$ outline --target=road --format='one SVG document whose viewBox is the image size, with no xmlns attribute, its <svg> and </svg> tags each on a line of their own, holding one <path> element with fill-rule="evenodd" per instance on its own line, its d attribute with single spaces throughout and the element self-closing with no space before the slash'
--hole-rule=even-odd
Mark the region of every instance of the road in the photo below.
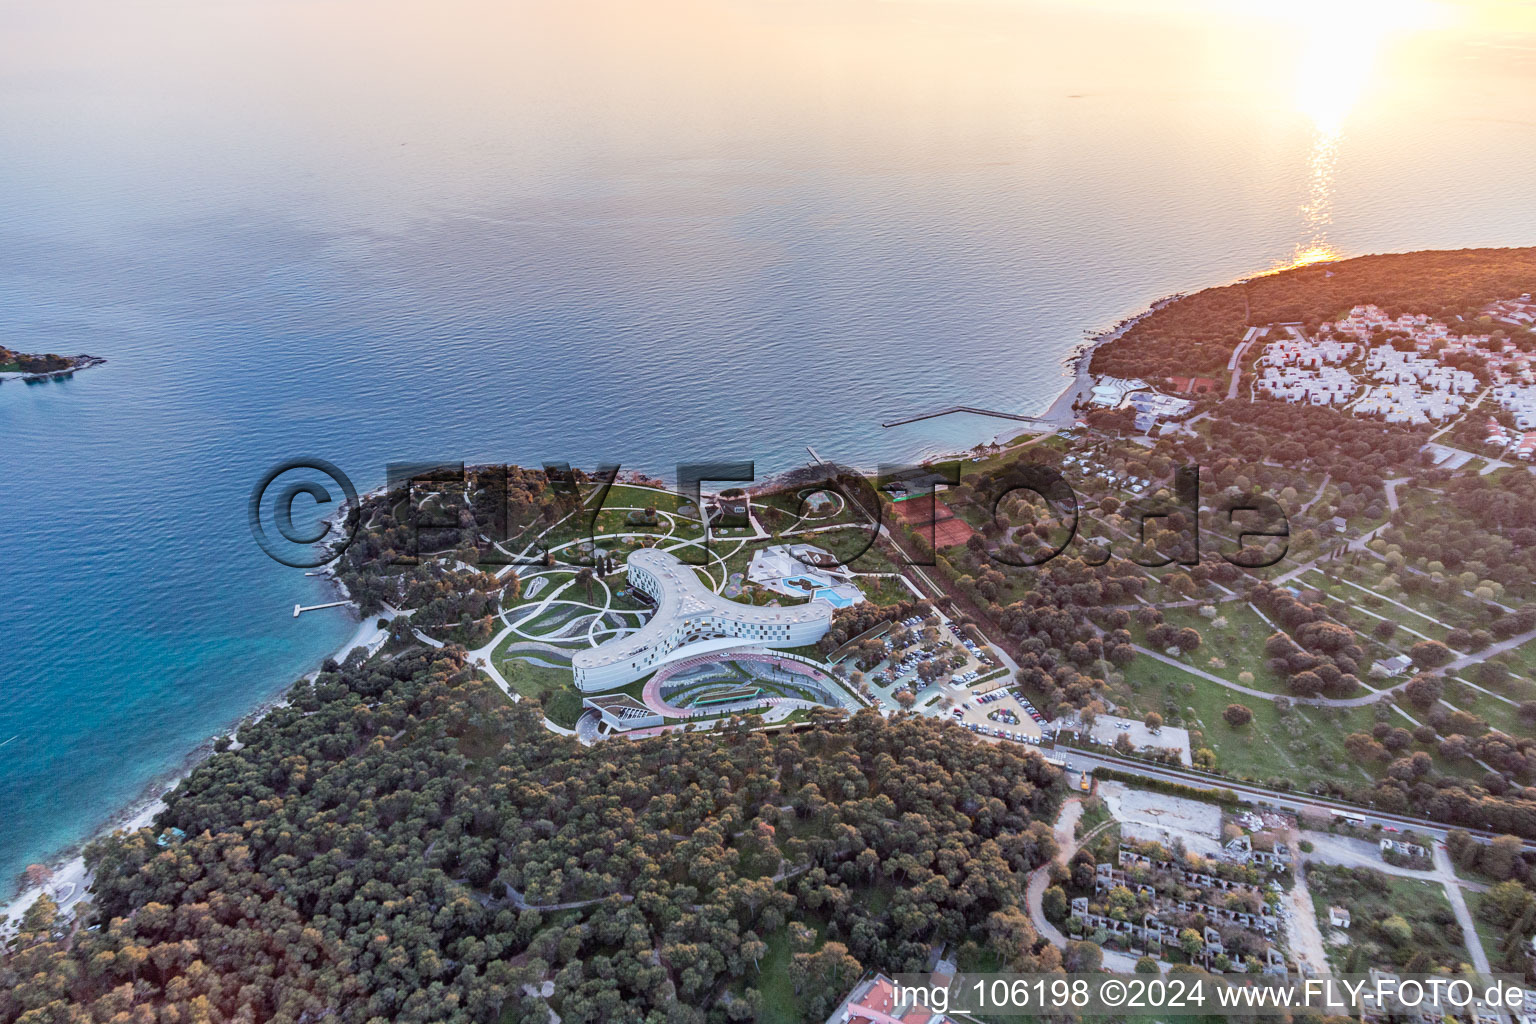
<svg viewBox="0 0 1536 1024">
<path fill-rule="evenodd" d="M 1226 398 L 1232 400 L 1236 399 L 1242 374 L 1241 363 L 1248 349 L 1255 340 L 1263 334 L 1267 334 L 1267 328 L 1250 327 L 1246 333 L 1241 343 L 1234 351 L 1229 360 L 1228 369 L 1232 374 Z"/>
<path fill-rule="evenodd" d="M 1443 841 L 1456 827 L 1420 818 L 1366 808 L 1322 796 L 1283 792 L 1189 770 L 1181 770 L 1106 754 L 1092 753 L 1059 745 L 1053 753 L 1075 771 L 1091 771 L 1101 768 L 1120 770 L 1142 777 L 1206 788 L 1228 789 L 1245 799 L 1298 813 L 1307 812 L 1319 815 L 1346 814 L 1360 819 L 1368 825 L 1409 827 L 1420 833 Z M 1500 833 L 1478 828 L 1462 828 L 1468 834 L 1490 840 L 1498 837 Z M 1536 852 L 1536 842 L 1525 841 L 1523 845 L 1528 852 Z"/>
<path fill-rule="evenodd" d="M 1059 949 L 1065 950 L 1068 938 L 1045 917 L 1043 910 L 1043 895 L 1050 883 L 1051 864 L 1045 864 L 1029 875 L 1026 896 L 1028 912 L 1037 931 Z M 1083 810 L 1081 798 L 1073 796 L 1064 803 L 1054 829 L 1058 849 L 1054 863 L 1066 864 L 1082 843 L 1074 835 Z M 1104 948 L 1102 963 L 1105 968 L 1118 973 L 1134 973 L 1138 957 Z M 1112 819 L 1103 823 L 1097 828 L 1083 837 L 1084 842 L 1112 823 Z M 1161 969 L 1166 972 L 1170 965 L 1160 962 Z"/>
<path fill-rule="evenodd" d="M 1422 870 L 1393 865 L 1382 861 L 1378 847 L 1367 841 L 1312 831 L 1301 831 L 1298 836 L 1312 844 L 1313 850 L 1304 856 L 1304 860 L 1355 869 L 1369 869 L 1385 874 L 1439 884 L 1444 890 L 1449 904 L 1462 930 L 1470 964 L 1482 975 L 1490 975 L 1492 970 L 1462 890 L 1485 891 L 1487 886 L 1480 883 L 1465 881 L 1458 876 L 1444 846 L 1437 842 L 1433 849 L 1434 868 Z"/>
</svg>

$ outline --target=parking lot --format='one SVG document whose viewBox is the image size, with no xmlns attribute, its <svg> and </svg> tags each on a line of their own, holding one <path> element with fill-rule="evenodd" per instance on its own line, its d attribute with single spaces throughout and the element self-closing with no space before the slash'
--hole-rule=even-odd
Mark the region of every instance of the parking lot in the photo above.
<svg viewBox="0 0 1536 1024">
<path fill-rule="evenodd" d="M 1184 765 L 1192 765 L 1192 760 L 1188 730 L 1182 727 L 1162 726 L 1156 733 L 1147 728 L 1143 721 L 1108 715 L 1100 715 L 1095 718 L 1090 737 L 1096 742 L 1112 746 L 1120 736 L 1125 735 L 1133 750 L 1140 751 L 1150 749 L 1175 751 Z"/>
<path fill-rule="evenodd" d="M 888 710 L 901 710 L 893 695 L 900 690 L 909 689 L 917 696 L 917 708 L 935 700 L 944 684 L 965 686 L 996 670 L 997 664 L 994 656 L 952 628 L 946 620 L 937 625 L 937 638 L 932 641 L 922 641 L 903 650 L 900 658 L 893 663 L 888 660 L 876 665 L 867 675 L 867 682 L 881 704 Z M 917 671 L 925 661 L 949 658 L 962 653 L 966 660 L 953 668 L 953 676 L 942 672 L 930 683 L 923 683 Z M 920 617 L 913 617 L 896 624 L 893 634 L 904 629 L 920 634 L 927 628 Z M 894 643 L 888 636 L 885 642 L 886 650 L 895 654 Z"/>
<path fill-rule="evenodd" d="M 1039 743 L 1044 733 L 1044 717 L 1026 700 L 1002 688 L 981 696 L 969 698 L 949 712 L 951 717 L 965 727 L 982 734 L 1031 743 Z"/>
</svg>

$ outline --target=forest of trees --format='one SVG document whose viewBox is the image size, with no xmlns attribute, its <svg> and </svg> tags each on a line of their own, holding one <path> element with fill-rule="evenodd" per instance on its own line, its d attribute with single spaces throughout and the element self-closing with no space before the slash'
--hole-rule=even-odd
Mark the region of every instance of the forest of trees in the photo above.
<svg viewBox="0 0 1536 1024">
<path fill-rule="evenodd" d="M 1440 483 L 1438 498 L 1413 509 L 1412 523 L 1395 524 L 1385 535 L 1411 558 L 1423 557 L 1440 563 L 1451 574 L 1467 571 L 1499 583 L 1515 594 L 1530 594 L 1536 578 L 1536 476 L 1522 472 L 1506 472 L 1491 476 L 1475 474 L 1458 475 Z"/>
<path fill-rule="evenodd" d="M 1021 969 L 1058 969 L 1061 957 L 1035 935 L 1022 908 L 1025 874 L 1055 855 L 1050 827 L 1062 791 L 1057 772 L 1034 753 L 981 743 L 937 722 L 862 714 L 775 738 L 739 729 L 585 747 L 544 730 L 535 702 L 512 703 L 464 662 L 461 650 L 392 645 L 366 664 L 359 655 L 295 686 L 286 705 L 241 728 L 237 744 L 205 761 L 174 791 L 154 827 L 94 842 L 86 855 L 96 877 L 92 909 L 68 925 L 42 900 L 0 959 L 0 1021 L 521 1021 L 545 1023 L 545 1001 L 522 994 L 524 982 L 553 981 L 550 1003 L 568 1023 L 751 1021 L 763 1003 L 761 971 L 776 948 L 806 1019 L 821 1019 L 863 969 L 920 970 L 935 942 Z"/>
<path fill-rule="evenodd" d="M 570 487 L 557 486 L 546 471 L 507 465 L 423 470 L 405 481 L 393 481 L 389 490 L 363 497 L 358 515 L 360 527 L 337 561 L 337 575 L 370 612 L 397 590 L 387 577 L 435 556 L 453 555 L 466 564 L 492 568 L 513 561 L 508 552 L 522 550 L 525 536 L 540 531 L 577 507 L 576 487 L 587 479 L 579 470 L 571 473 Z M 500 551 L 492 542 L 504 542 Z"/>
<path fill-rule="evenodd" d="M 1290 322 L 1315 324 L 1332 319 L 1358 304 L 1375 303 L 1394 317 L 1402 313 L 1425 313 L 1450 323 L 1460 316 L 1475 321 L 1488 303 L 1536 290 L 1536 248 L 1474 249 L 1369 256 L 1291 269 L 1192 294 L 1150 313 L 1129 328 L 1123 336 L 1094 350 L 1092 372 L 1142 378 L 1224 374 L 1227 361 L 1248 326 Z"/>
</svg>

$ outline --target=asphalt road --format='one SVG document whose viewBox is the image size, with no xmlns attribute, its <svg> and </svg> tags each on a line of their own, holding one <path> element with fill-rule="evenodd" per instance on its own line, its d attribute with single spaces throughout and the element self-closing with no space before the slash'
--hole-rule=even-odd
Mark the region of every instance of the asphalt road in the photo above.
<svg viewBox="0 0 1536 1024">
<path fill-rule="evenodd" d="M 1305 811 L 1320 814 L 1345 814 L 1362 820 L 1367 826 L 1378 824 L 1385 829 L 1409 827 L 1417 832 L 1443 841 L 1454 827 L 1424 819 L 1363 808 L 1350 804 L 1308 794 L 1288 793 L 1207 775 L 1147 764 L 1131 759 L 1080 751 L 1058 746 L 1053 754 L 1065 761 L 1070 769 L 1081 771 L 1107 767 L 1150 778 L 1210 788 L 1228 789 L 1255 802 L 1300 813 Z M 1464 827 L 1469 834 L 1489 839 L 1497 837 L 1500 833 Z M 1536 842 L 1526 841 L 1524 845 L 1527 851 L 1536 852 Z"/>
</svg>

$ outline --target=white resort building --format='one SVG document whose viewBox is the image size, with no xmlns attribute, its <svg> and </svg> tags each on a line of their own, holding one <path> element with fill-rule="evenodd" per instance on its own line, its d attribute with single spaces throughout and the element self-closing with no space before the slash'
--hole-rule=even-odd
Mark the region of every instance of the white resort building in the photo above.
<svg viewBox="0 0 1536 1024">
<path fill-rule="evenodd" d="M 1536 430 L 1536 387 L 1512 383 L 1495 386 L 1491 394 L 1492 400 L 1514 415 L 1516 429 L 1522 431 Z"/>
<path fill-rule="evenodd" d="M 730 601 L 707 588 L 690 566 L 680 562 L 674 555 L 654 548 L 642 548 L 628 556 L 627 576 L 630 586 L 644 592 L 656 603 L 652 618 L 637 631 L 575 654 L 572 659 L 575 687 L 584 692 L 604 691 L 630 683 L 673 661 L 736 648 L 789 648 L 815 643 L 829 630 L 834 606 L 825 600 L 779 607 L 763 607 Z"/>
</svg>

